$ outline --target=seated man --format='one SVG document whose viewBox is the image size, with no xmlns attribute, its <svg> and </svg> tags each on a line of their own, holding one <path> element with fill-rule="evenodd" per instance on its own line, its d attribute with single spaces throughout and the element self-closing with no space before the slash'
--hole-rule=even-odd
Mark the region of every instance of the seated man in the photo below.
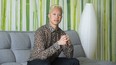
<svg viewBox="0 0 116 65">
<path fill-rule="evenodd" d="M 54 5 L 52 6 L 51 7 L 48 15 L 49 19 L 49 23 L 45 25 L 42 26 L 36 30 L 35 34 L 35 38 L 34 47 L 31 53 L 30 58 L 28 62 L 28 65 L 79 65 L 79 63 L 78 59 L 72 58 L 73 56 L 73 47 L 71 43 L 69 38 L 64 31 L 59 28 L 59 23 L 61 22 L 62 16 L 62 9 L 61 7 L 57 5 Z M 64 54 L 67 57 L 59 57 L 59 55 L 63 50 Z"/>
</svg>

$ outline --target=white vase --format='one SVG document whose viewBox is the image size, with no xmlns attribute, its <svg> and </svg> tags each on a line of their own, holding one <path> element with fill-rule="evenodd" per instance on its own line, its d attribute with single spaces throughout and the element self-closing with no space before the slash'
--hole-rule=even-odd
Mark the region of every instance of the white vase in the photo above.
<svg viewBox="0 0 116 65">
<path fill-rule="evenodd" d="M 81 20 L 80 21 L 80 25 L 78 30 L 82 45 L 86 55 L 88 58 L 93 59 L 95 52 L 97 44 L 97 22 L 95 13 L 93 5 L 90 3 L 86 3 L 86 4 L 82 13 Z"/>
</svg>

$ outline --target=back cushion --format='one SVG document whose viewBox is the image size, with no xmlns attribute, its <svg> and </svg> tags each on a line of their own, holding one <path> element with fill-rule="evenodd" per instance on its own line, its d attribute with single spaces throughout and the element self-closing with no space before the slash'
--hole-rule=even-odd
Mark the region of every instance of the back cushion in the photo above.
<svg viewBox="0 0 116 65">
<path fill-rule="evenodd" d="M 34 32 L 14 32 L 16 31 L 12 32 L 14 31 L 10 32 L 11 31 L 7 32 L 3 31 L 5 32 L 1 31 L 0 31 L 0 65 L 1 63 L 10 62 L 26 62 L 28 59 L 30 55 L 30 49 L 32 48 L 34 41 Z"/>
<path fill-rule="evenodd" d="M 13 34 L 11 31 L 10 35 L 12 43 L 11 44 L 11 48 L 14 53 L 16 60 L 16 62 L 26 62 L 28 59 L 30 55 L 30 49 L 32 48 L 31 44 L 32 46 L 34 42 L 33 43 L 34 39 L 34 32 L 25 32 L 19 33 L 21 32 L 15 32 L 17 33 L 13 32 Z"/>
<path fill-rule="evenodd" d="M 0 32 L 0 65 L 1 63 L 10 62 L 15 62 L 16 61 L 15 58 L 14 54 L 11 49 L 11 39 L 9 34 L 5 32 Z"/>
<path fill-rule="evenodd" d="M 73 43 L 74 49 L 74 53 L 73 57 L 77 58 L 78 57 L 85 57 L 85 54 L 83 49 L 81 43 L 79 36 L 77 32 L 73 30 L 69 30 L 71 31 L 66 31 L 66 34 L 68 34 L 70 38 L 72 45 Z"/>
</svg>

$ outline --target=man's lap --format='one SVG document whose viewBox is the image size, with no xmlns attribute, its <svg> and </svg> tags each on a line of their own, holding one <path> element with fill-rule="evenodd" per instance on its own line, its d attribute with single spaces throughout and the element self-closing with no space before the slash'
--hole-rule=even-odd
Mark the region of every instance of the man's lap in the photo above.
<svg viewBox="0 0 116 65">
<path fill-rule="evenodd" d="M 78 59 L 72 58 L 59 57 L 57 58 L 52 62 L 51 63 L 47 60 L 43 60 L 35 59 L 37 60 L 28 61 L 28 64 L 26 65 L 79 65 L 79 63 Z"/>
<path fill-rule="evenodd" d="M 61 57 L 60 58 L 56 58 L 52 63 L 52 65 L 79 65 L 79 63 L 78 59 L 73 58 L 69 58 Z"/>
</svg>

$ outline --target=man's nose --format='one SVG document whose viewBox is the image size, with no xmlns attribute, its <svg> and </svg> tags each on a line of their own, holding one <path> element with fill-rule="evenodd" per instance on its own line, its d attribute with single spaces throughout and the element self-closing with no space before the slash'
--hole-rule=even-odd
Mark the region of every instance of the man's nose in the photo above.
<svg viewBox="0 0 116 65">
<path fill-rule="evenodd" d="M 59 15 L 54 16 L 57 18 L 59 18 Z"/>
</svg>

